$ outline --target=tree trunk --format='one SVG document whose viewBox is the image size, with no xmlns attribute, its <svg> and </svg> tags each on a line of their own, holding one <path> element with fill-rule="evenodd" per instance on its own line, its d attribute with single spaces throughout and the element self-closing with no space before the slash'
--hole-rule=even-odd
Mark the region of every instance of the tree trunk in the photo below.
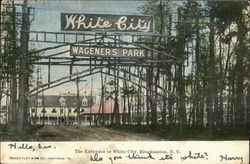
<svg viewBox="0 0 250 164">
<path fill-rule="evenodd" d="M 23 133 L 25 131 L 23 131 L 26 126 L 25 123 L 26 123 L 28 119 L 27 116 L 27 96 L 28 88 L 27 83 L 28 85 L 28 68 L 26 56 L 28 55 L 28 41 L 29 35 L 27 31 L 29 30 L 29 13 L 27 7 L 27 0 L 24 0 L 24 2 L 22 8 L 23 15 L 22 16 L 22 21 L 21 40 L 21 44 L 20 46 L 21 50 L 20 54 L 21 58 L 20 65 L 19 86 L 19 94 L 18 98 L 19 102 L 18 111 L 17 130 L 19 133 Z"/>
<path fill-rule="evenodd" d="M 215 59 L 214 46 L 215 48 L 214 39 L 214 34 L 215 36 L 213 21 L 214 23 L 214 18 L 212 15 L 210 18 L 210 21 L 212 25 L 210 26 L 209 43 L 209 50 L 208 69 L 208 79 L 207 98 L 207 105 L 206 103 L 207 109 L 207 123 L 208 133 L 209 137 L 212 137 L 212 134 L 214 122 L 214 107 L 215 107 L 214 103 L 214 99 L 216 94 L 215 87 L 215 80 L 216 82 L 215 75 Z"/>
<path fill-rule="evenodd" d="M 244 85 L 245 67 L 243 62 L 245 55 L 246 51 L 246 47 L 244 45 L 244 38 L 246 33 L 242 21 L 243 18 L 239 18 L 238 25 L 239 32 L 238 37 L 238 42 L 239 40 L 238 47 L 236 53 L 236 66 L 235 68 L 237 73 L 236 74 L 236 105 L 235 120 L 236 126 L 240 127 L 244 125 L 245 116 L 244 111 L 245 111 L 244 104 Z"/>
<path fill-rule="evenodd" d="M 150 112 L 150 105 L 149 100 L 150 102 L 150 98 L 149 91 L 150 93 L 149 88 L 150 86 L 148 80 L 146 83 L 148 84 L 146 84 L 148 89 L 146 91 L 146 125 L 149 126 L 150 114 L 149 110 Z"/>
<path fill-rule="evenodd" d="M 169 116 L 168 119 L 169 125 L 172 125 L 173 123 L 173 104 L 174 100 L 172 99 L 174 99 L 172 95 L 170 94 L 168 94 L 168 112 Z M 172 79 L 171 66 L 168 66 L 168 71 L 169 69 L 168 73 L 168 77 L 167 90 L 170 92 L 172 92 Z"/>
<path fill-rule="evenodd" d="M 176 56 L 183 60 L 178 64 L 177 75 L 177 92 L 179 96 L 178 110 L 178 117 L 179 133 L 182 134 L 183 132 L 183 127 L 187 124 L 186 111 L 186 106 L 185 99 L 186 101 L 185 94 L 185 87 L 184 70 L 184 50 L 186 35 L 186 30 L 179 27 L 177 30 L 177 31 L 179 37 L 176 44 L 177 44 L 176 51 Z M 180 7 L 178 10 L 178 21 L 182 21 L 182 15 Z"/>
<path fill-rule="evenodd" d="M 223 74 L 222 55 L 222 49 L 221 36 L 220 34 L 219 47 L 219 70 L 220 74 L 219 87 L 219 95 L 218 99 L 219 101 L 218 110 L 216 116 L 217 114 L 217 119 L 216 123 L 218 127 L 223 126 L 223 101 L 224 97 L 223 96 L 224 84 L 223 80 L 224 80 Z"/>
</svg>

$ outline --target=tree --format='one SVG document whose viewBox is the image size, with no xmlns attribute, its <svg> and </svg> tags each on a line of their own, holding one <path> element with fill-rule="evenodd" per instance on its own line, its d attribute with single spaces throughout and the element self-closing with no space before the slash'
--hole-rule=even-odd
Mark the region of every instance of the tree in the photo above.
<svg viewBox="0 0 250 164">
<path fill-rule="evenodd" d="M 1 69 L 4 73 L 5 77 L 6 77 L 5 80 L 1 78 L 2 83 L 6 83 L 6 85 L 10 86 L 10 99 L 11 101 L 9 109 L 11 109 L 8 111 L 9 121 L 10 121 L 15 124 L 17 119 L 17 75 L 18 71 L 17 62 L 17 51 L 18 47 L 17 38 L 17 30 L 19 30 L 17 24 L 16 16 L 16 12 L 14 4 L 14 2 L 10 2 L 8 1 L 5 5 L 5 10 L 4 8 L 5 13 L 3 21 L 4 26 L 3 30 L 7 33 L 6 34 L 4 38 L 4 51 L 3 60 L 1 66 L 0 65 Z M 0 100 L 1 102 L 1 97 Z"/>
<path fill-rule="evenodd" d="M 237 38 L 236 43 L 234 57 L 232 63 L 235 63 L 233 70 L 234 74 L 232 74 L 235 84 L 228 83 L 231 84 L 235 94 L 235 105 L 232 105 L 235 111 L 231 117 L 234 117 L 235 113 L 235 125 L 239 127 L 239 126 L 244 125 L 246 112 L 244 102 L 245 97 L 244 94 L 244 89 L 245 89 L 244 85 L 246 82 L 246 56 L 247 52 L 246 41 L 247 32 L 249 27 L 247 27 L 247 22 L 248 20 L 246 14 L 244 14 L 244 10 L 246 10 L 247 2 L 241 1 L 243 2 L 232 2 L 228 3 L 216 2 L 211 2 L 207 4 L 211 9 L 210 13 L 219 21 L 225 24 L 222 26 L 216 26 L 219 30 L 220 34 L 224 34 L 224 38 L 222 41 L 227 44 L 231 43 L 233 38 Z M 236 30 L 230 30 L 231 25 L 235 25 Z M 227 69 L 225 69 L 225 71 L 230 71 Z M 224 113 L 222 111 L 221 115 Z M 227 75 L 227 72 L 224 73 Z M 226 68 L 228 68 L 227 64 Z"/>
</svg>

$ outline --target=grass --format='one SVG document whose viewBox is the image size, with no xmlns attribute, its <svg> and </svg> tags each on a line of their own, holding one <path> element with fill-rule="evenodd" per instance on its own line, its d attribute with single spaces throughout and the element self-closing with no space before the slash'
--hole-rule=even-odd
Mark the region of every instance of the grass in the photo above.
<svg viewBox="0 0 250 164">
<path fill-rule="evenodd" d="M 1 141 L 35 141 L 37 137 L 36 138 L 36 134 L 37 130 L 41 128 L 41 126 L 38 126 L 30 125 L 21 133 L 17 133 L 17 132 L 13 124 L 10 124 L 6 125 L 1 125 L 0 128 L 0 137 Z"/>
</svg>

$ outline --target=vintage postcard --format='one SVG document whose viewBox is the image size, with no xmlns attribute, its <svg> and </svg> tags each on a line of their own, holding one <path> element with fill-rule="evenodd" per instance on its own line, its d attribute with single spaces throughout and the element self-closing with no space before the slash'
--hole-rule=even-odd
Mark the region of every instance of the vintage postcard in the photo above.
<svg viewBox="0 0 250 164">
<path fill-rule="evenodd" d="M 0 140 L 0 163 L 7 164 L 33 163 L 46 164 L 74 163 L 79 164 L 130 164 L 145 163 L 152 164 L 181 163 L 249 164 L 250 61 L 249 52 L 250 31 L 249 18 L 250 9 L 248 0 L 210 0 L 206 1 L 192 0 L 126 0 L 122 1 L 106 0 L 0 0 Z"/>
</svg>

